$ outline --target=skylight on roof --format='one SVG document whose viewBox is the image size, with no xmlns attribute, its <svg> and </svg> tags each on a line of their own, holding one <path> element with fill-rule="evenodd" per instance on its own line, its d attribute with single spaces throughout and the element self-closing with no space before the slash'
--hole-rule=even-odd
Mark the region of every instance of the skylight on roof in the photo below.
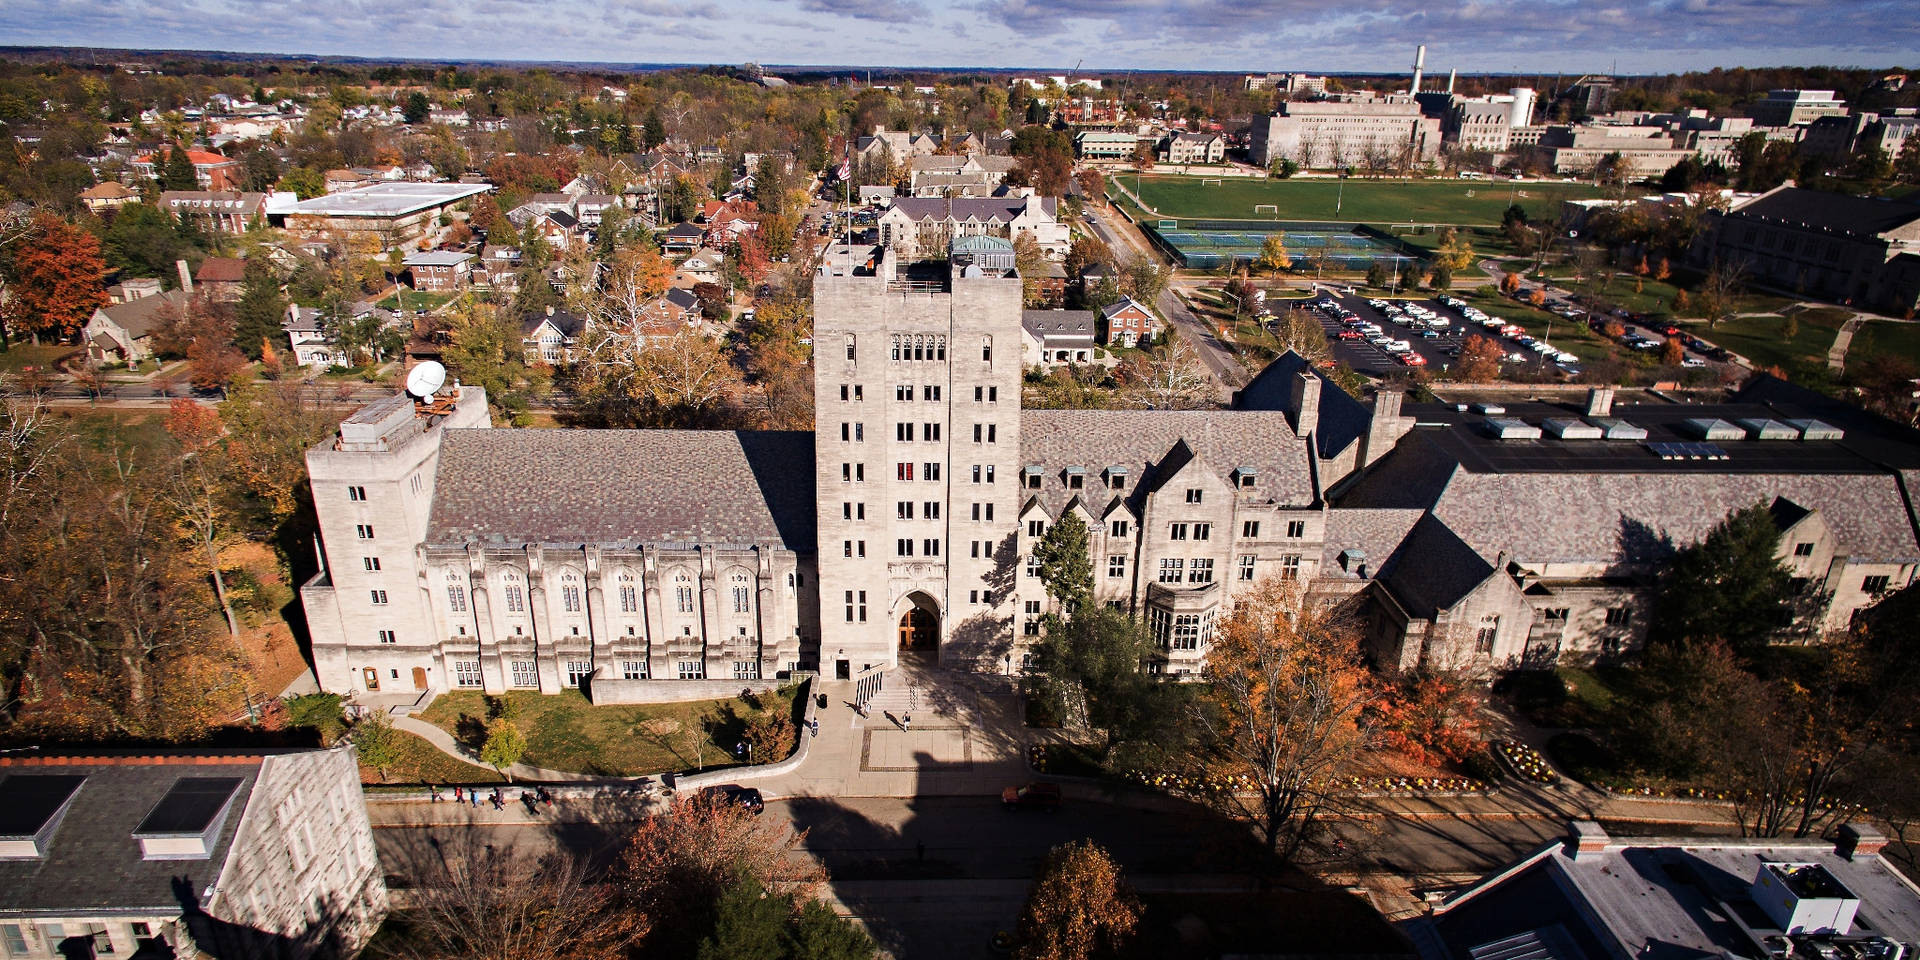
<svg viewBox="0 0 1920 960">
<path fill-rule="evenodd" d="M 1645 444 L 1661 460 L 1671 461 L 1690 460 L 1730 460 L 1729 455 L 1716 444 L 1697 442 L 1670 442 L 1656 441 Z"/>
</svg>

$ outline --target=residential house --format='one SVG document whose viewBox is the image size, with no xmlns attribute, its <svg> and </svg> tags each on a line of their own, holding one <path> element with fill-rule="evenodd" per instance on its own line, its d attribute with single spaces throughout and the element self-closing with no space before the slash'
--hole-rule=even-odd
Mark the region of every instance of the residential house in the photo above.
<svg viewBox="0 0 1920 960">
<path fill-rule="evenodd" d="M 89 211 L 98 214 L 108 210 L 114 210 L 138 200 L 138 193 L 115 181 L 107 181 L 81 192 L 77 197 Z"/>
<path fill-rule="evenodd" d="M 1157 336 L 1160 331 L 1160 321 L 1150 310 L 1129 296 L 1100 310 L 1104 343 L 1133 347 L 1143 340 Z"/>
<path fill-rule="evenodd" d="M 204 233 L 240 236 L 255 226 L 267 224 L 269 194 L 250 192 L 216 191 L 164 191 L 160 198 L 160 209 L 177 218 L 185 216 L 192 219 L 197 229 Z"/>
<path fill-rule="evenodd" d="M 585 232 L 577 218 L 571 214 L 560 210 L 552 210 L 540 215 L 534 222 L 533 228 L 554 250 L 563 248 L 585 238 Z"/>
<path fill-rule="evenodd" d="M 186 152 L 194 168 L 196 179 L 203 190 L 213 191 L 230 191 L 240 188 L 243 173 L 241 161 L 216 153 L 188 148 Z M 155 152 L 136 156 L 130 165 L 134 176 L 141 178 L 156 178 Z"/>
<path fill-rule="evenodd" d="M 164 288 L 162 282 L 157 278 L 129 278 L 107 287 L 105 291 L 109 297 L 110 303 L 117 304 L 161 293 Z"/>
<path fill-rule="evenodd" d="M 681 223 L 673 226 L 666 231 L 662 240 L 662 250 L 668 254 L 689 254 L 699 249 L 706 235 L 706 229 L 691 223 Z"/>
<path fill-rule="evenodd" d="M 244 283 L 245 261 L 237 258 L 210 257 L 202 261 L 194 276 L 194 287 L 214 302 L 231 303 L 240 300 Z"/>
<path fill-rule="evenodd" d="M 355 751 L 350 745 L 326 750 L 186 750 L 64 755 L 17 751 L 0 758 L 0 803 L 10 827 L 0 841 L 0 954 L 12 958 L 81 957 L 274 957 L 289 960 L 347 960 L 363 948 L 387 914 L 388 895 L 360 787 Z"/>
<path fill-rule="evenodd" d="M 1066 364 L 1086 364 L 1094 361 L 1096 327 L 1095 316 L 1092 311 L 1076 310 L 1043 310 L 1027 309 L 1022 312 L 1023 347 L 1022 358 L 1025 364 L 1049 369 Z"/>
<path fill-rule="evenodd" d="M 759 230 L 759 213 L 757 204 L 752 201 L 709 201 L 701 206 L 701 219 L 705 222 L 706 232 L 703 242 L 711 246 L 724 246 L 738 241 L 743 235 Z"/>
<path fill-rule="evenodd" d="M 1040 297 L 1046 306 L 1057 309 L 1064 305 L 1068 280 L 1064 264 L 1049 259 L 1046 264 L 1044 275 L 1039 280 L 1038 286 Z"/>
<path fill-rule="evenodd" d="M 518 288 L 518 276 L 522 259 L 520 250 L 509 246 L 489 244 L 483 247 L 481 255 L 473 267 L 471 282 L 501 292 L 515 292 Z"/>
<path fill-rule="evenodd" d="M 687 171 L 686 166 L 673 155 L 658 151 L 641 154 L 636 161 L 636 174 L 650 184 L 659 185 L 669 182 Z"/>
<path fill-rule="evenodd" d="M 296 363 L 300 366 L 322 371 L 342 361 L 335 354 L 333 345 L 323 326 L 321 308 L 290 305 L 282 326 L 287 335 Z"/>
<path fill-rule="evenodd" d="M 583 345 L 582 340 L 587 331 L 588 323 L 584 317 L 549 306 L 543 315 L 538 315 L 524 322 L 522 328 L 524 348 L 528 362 L 555 364 L 573 360 Z"/>
<path fill-rule="evenodd" d="M 1870 960 L 1908 955 L 1920 941 L 1920 891 L 1883 852 L 1888 838 L 1876 827 L 1860 822 L 1841 824 L 1833 841 L 1819 838 L 1660 836 L 1612 837 L 1595 821 L 1575 821 L 1566 834 L 1465 888 L 1425 914 L 1400 923 L 1424 960 L 1491 960 L 1495 958 L 1553 958 L 1557 960 L 1608 960 L 1627 957 L 1705 958 L 1753 960 L 1799 957 Z"/>
<path fill-rule="evenodd" d="M 574 213 L 580 223 L 587 228 L 597 230 L 600 226 L 605 209 L 620 206 L 620 199 L 609 194 L 586 193 L 576 199 Z"/>
<path fill-rule="evenodd" d="M 450 292 L 464 289 L 471 281 L 474 254 L 454 251 L 437 250 L 406 254 L 402 262 L 411 275 L 414 289 L 425 292 Z"/>
<path fill-rule="evenodd" d="M 674 288 L 645 306 L 640 324 L 645 335 L 670 335 L 682 329 L 690 328 L 703 334 L 712 335 L 718 331 L 706 322 L 698 297 L 685 288 Z"/>
<path fill-rule="evenodd" d="M 721 252 L 701 247 L 679 264 L 677 280 L 693 283 L 720 283 L 724 276 L 725 257 Z"/>
<path fill-rule="evenodd" d="M 152 334 L 177 312 L 185 309 L 191 296 L 187 291 L 175 290 L 98 308 L 82 330 L 83 337 L 87 344 L 90 358 L 96 363 L 134 364 L 153 355 Z"/>
</svg>

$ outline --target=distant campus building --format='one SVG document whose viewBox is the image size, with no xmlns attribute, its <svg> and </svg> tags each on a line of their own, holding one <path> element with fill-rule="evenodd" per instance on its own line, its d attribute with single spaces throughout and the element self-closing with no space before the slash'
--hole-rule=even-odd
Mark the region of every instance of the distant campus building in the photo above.
<svg viewBox="0 0 1920 960">
<path fill-rule="evenodd" d="M 1218 411 L 1022 410 L 1023 353 L 1085 328 L 1035 328 L 1001 243 L 947 261 L 911 262 L 897 248 L 832 247 L 815 278 L 816 432 L 491 430 L 482 392 L 470 387 L 424 404 L 400 395 L 362 409 L 307 455 L 326 569 L 302 588 L 322 687 L 344 693 L 584 689 L 597 702 L 709 698 L 814 668 L 841 678 L 917 656 L 988 673 L 1018 672 L 1052 605 L 1040 582 L 1033 546 L 1068 514 L 1087 525 L 1096 599 L 1143 619 L 1161 645 L 1154 670 L 1196 673 L 1236 594 L 1268 579 L 1300 583 L 1312 603 L 1349 604 L 1364 619 L 1371 656 L 1388 666 L 1442 665 L 1476 671 L 1607 658 L 1637 647 L 1663 564 L 1736 508 L 1765 504 L 1782 534 L 1782 559 L 1808 587 L 1831 596 L 1809 629 L 1842 629 L 1855 610 L 1912 581 L 1920 551 L 1907 493 L 1920 478 L 1920 434 L 1764 377 L 1726 404 L 1622 404 L 1600 387 L 1582 404 L 1410 405 L 1391 387 L 1363 403 L 1289 353 Z"/>
<path fill-rule="evenodd" d="M 1437 157 L 1442 141 L 1440 120 L 1424 116 L 1418 102 L 1409 95 L 1349 95 L 1343 99 L 1280 103 L 1272 114 L 1254 120 L 1250 152 L 1253 161 L 1264 166 L 1285 158 L 1313 168 L 1355 166 L 1374 156 L 1423 163 Z"/>
<path fill-rule="evenodd" d="M 1756 284 L 1901 316 L 1920 308 L 1920 202 L 1851 196 L 1798 188 L 1788 184 L 1736 204 L 1724 214 L 1713 214 L 1692 255 L 1702 265 L 1715 261 L 1739 266 Z"/>
</svg>

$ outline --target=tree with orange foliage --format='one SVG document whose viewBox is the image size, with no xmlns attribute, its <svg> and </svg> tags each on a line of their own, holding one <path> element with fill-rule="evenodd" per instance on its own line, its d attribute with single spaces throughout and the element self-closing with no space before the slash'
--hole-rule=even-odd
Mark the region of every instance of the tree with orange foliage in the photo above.
<svg viewBox="0 0 1920 960">
<path fill-rule="evenodd" d="M 17 246 L 6 271 L 8 295 L 0 304 L 0 325 L 13 334 L 27 333 L 37 344 L 42 334 L 64 339 L 76 335 L 98 309 L 108 304 L 102 281 L 104 267 L 99 240 L 94 235 L 44 212 L 34 217 L 24 239 Z"/>
<path fill-rule="evenodd" d="M 1293 859 L 1315 836 L 1322 816 L 1336 812 L 1341 793 L 1335 782 L 1353 769 L 1359 757 L 1376 739 L 1369 710 L 1378 692 L 1360 658 L 1360 633 L 1345 611 L 1303 603 L 1297 581 L 1268 580 L 1238 600 L 1232 614 L 1221 624 L 1207 658 L 1209 685 L 1198 699 L 1194 717 L 1206 745 L 1200 756 L 1203 774 L 1230 787 L 1209 795 L 1225 809 L 1253 820 L 1269 850 L 1283 862 Z"/>
<path fill-rule="evenodd" d="M 1087 838 L 1054 847 L 1032 884 L 1019 923 L 1019 944 L 1014 954 L 1020 960 L 1091 960 L 1122 955 L 1144 916 L 1144 909 L 1106 850 Z"/>
<path fill-rule="evenodd" d="M 1381 732 L 1384 744 L 1418 762 L 1430 765 L 1459 764 L 1485 748 L 1484 696 L 1480 685 L 1460 674 L 1435 668 L 1409 672 L 1387 681 L 1384 695 L 1374 704 L 1374 720 Z"/>
<path fill-rule="evenodd" d="M 1661 364 L 1668 366 L 1677 366 L 1681 364 L 1685 357 L 1684 345 L 1678 337 L 1670 337 L 1664 341 L 1661 350 Z"/>
<path fill-rule="evenodd" d="M 1467 382 L 1484 383 L 1498 380 L 1500 373 L 1500 363 L 1504 356 L 1504 351 L 1494 340 L 1479 334 L 1468 335 L 1462 346 L 1456 371 L 1459 379 Z"/>
<path fill-rule="evenodd" d="M 1544 288 L 1537 287 L 1529 293 L 1527 299 L 1528 303 L 1536 307 L 1540 307 L 1544 305 L 1546 301 L 1546 294 Z"/>
<path fill-rule="evenodd" d="M 1516 272 L 1509 272 L 1502 275 L 1500 290 L 1504 295 L 1511 297 L 1516 295 L 1520 289 L 1521 285 L 1520 275 Z"/>
</svg>

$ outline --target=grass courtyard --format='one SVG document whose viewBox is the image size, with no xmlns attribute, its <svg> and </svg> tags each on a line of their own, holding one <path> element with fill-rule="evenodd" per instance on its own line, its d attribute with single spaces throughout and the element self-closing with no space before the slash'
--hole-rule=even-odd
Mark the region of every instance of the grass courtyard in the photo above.
<svg viewBox="0 0 1920 960">
<path fill-rule="evenodd" d="M 749 719 L 769 714 L 793 715 L 798 687 L 786 687 L 754 697 L 638 705 L 593 705 L 576 689 L 553 694 L 522 691 L 505 694 L 528 745 L 523 763 L 555 770 L 610 776 L 628 776 L 736 765 L 731 752 Z M 452 734 L 461 743 L 477 751 L 489 713 L 487 698 L 478 692 L 458 691 L 439 696 L 419 718 Z M 774 758 L 756 757 L 762 763 Z"/>
<path fill-rule="evenodd" d="M 1557 218 L 1561 201 L 1599 197 L 1602 191 L 1589 184 L 1546 182 L 1506 183 L 1445 180 L 1370 180 L 1353 178 L 1341 180 L 1260 180 L 1222 177 L 1219 183 L 1202 185 L 1203 177 L 1145 175 L 1139 179 L 1139 198 L 1165 218 L 1258 219 L 1356 222 L 1380 224 L 1413 223 L 1497 225 L 1510 202 L 1521 204 L 1531 218 Z M 1134 189 L 1134 177 L 1123 175 L 1117 179 L 1126 189 Z M 1272 204 L 1276 209 L 1255 211 L 1255 205 Z"/>
</svg>

